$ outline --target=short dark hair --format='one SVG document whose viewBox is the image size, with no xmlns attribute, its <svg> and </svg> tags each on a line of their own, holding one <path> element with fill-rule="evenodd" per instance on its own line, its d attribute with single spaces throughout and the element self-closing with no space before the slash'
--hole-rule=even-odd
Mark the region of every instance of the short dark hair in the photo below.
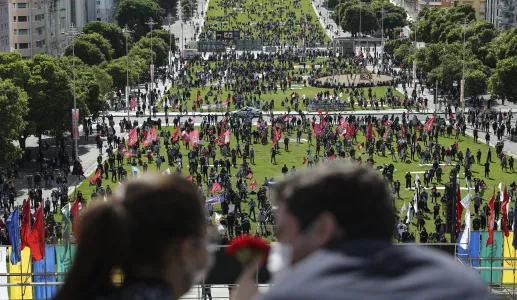
<svg viewBox="0 0 517 300">
<path fill-rule="evenodd" d="M 345 239 L 372 238 L 387 240 L 391 240 L 396 218 L 392 206 L 392 197 L 384 183 L 374 171 L 367 168 L 349 164 L 345 165 L 331 163 L 324 166 L 304 170 L 298 174 L 276 184 L 273 189 L 273 200 L 287 204 L 288 209 L 300 223 L 302 229 L 306 229 L 322 212 L 329 212 L 333 214 L 339 224 L 345 232 Z"/>
</svg>

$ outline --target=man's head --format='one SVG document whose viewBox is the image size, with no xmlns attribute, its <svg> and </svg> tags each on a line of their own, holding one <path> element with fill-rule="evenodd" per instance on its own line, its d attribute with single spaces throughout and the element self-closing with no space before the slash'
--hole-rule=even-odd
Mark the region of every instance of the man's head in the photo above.
<svg viewBox="0 0 517 300">
<path fill-rule="evenodd" d="M 278 206 L 277 235 L 281 243 L 291 244 L 293 248 L 293 264 L 309 255 L 317 249 L 324 247 L 337 240 L 372 239 L 390 241 L 395 222 L 390 193 L 382 181 L 374 171 L 361 167 L 349 165 L 345 166 L 331 164 L 323 167 L 307 170 L 276 184 L 273 190 L 273 199 Z"/>
</svg>

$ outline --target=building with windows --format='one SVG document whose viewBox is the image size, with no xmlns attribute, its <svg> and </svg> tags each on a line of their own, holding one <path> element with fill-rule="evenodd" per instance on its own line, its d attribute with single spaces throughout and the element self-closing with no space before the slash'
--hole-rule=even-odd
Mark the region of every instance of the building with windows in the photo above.
<svg viewBox="0 0 517 300">
<path fill-rule="evenodd" d="M 10 45 L 9 24 L 10 26 L 9 17 L 9 10 L 8 1 L 6 0 L 0 0 L 0 52 L 9 52 L 10 50 Z"/>
<path fill-rule="evenodd" d="M 485 20 L 495 25 L 496 27 L 504 29 L 514 28 L 517 27 L 517 0 L 486 0 L 486 7 Z"/>
<path fill-rule="evenodd" d="M 88 22 L 94 20 L 95 2 L 92 0 L 88 1 L 78 0 L 0 0 L 0 52 L 18 51 L 25 58 L 30 58 L 37 54 L 46 53 L 55 56 L 62 55 L 68 42 L 66 33 L 72 24 L 79 30 Z M 88 8 L 91 13 L 88 13 Z"/>
<path fill-rule="evenodd" d="M 107 22 L 111 22 L 114 16 L 115 12 L 114 1 L 112 0 L 95 0 L 96 8 L 96 20 L 98 21 Z"/>
<path fill-rule="evenodd" d="M 469 5 L 473 7 L 475 11 L 477 20 L 485 20 L 486 18 L 486 4 L 487 0 L 458 0 L 454 1 L 454 6 L 463 5 Z"/>
</svg>

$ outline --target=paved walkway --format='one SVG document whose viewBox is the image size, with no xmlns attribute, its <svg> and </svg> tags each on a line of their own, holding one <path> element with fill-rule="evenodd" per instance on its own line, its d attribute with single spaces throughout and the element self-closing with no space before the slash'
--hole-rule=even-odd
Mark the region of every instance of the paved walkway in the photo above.
<svg viewBox="0 0 517 300">
<path fill-rule="evenodd" d="M 333 11 L 329 11 L 324 5 L 322 0 L 311 0 L 312 7 L 315 11 L 319 21 L 321 25 L 329 37 L 332 39 L 336 37 L 349 37 L 352 35 L 346 31 L 346 33 L 339 27 L 339 33 L 337 33 L 338 27 L 334 20 L 331 18 Z M 330 25 L 328 29 L 327 25 Z"/>
<path fill-rule="evenodd" d="M 168 30 L 177 38 L 181 41 L 176 43 L 177 49 L 183 49 L 188 48 L 189 42 L 196 41 L 199 34 L 204 23 L 204 15 L 206 15 L 206 11 L 208 6 L 208 0 L 196 0 L 197 10 L 194 14 L 194 16 L 186 20 L 183 17 L 183 23 L 179 15 L 174 16 L 173 15 L 174 19 L 170 26 L 167 24 L 163 26 L 163 29 Z M 178 13 L 181 9 L 180 7 L 180 3 L 178 0 L 176 10 Z"/>
</svg>

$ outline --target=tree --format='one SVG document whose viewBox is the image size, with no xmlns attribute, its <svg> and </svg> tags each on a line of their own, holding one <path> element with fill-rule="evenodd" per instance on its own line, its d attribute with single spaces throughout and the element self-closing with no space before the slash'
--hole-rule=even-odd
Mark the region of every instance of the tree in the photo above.
<svg viewBox="0 0 517 300">
<path fill-rule="evenodd" d="M 360 29 L 364 33 L 368 33 L 376 30 L 380 27 L 375 13 L 369 6 L 365 6 L 361 9 L 359 5 L 355 5 L 346 9 L 341 17 L 341 25 L 344 31 L 348 31 L 354 36 L 356 36 Z"/>
<path fill-rule="evenodd" d="M 45 55 L 36 55 L 29 63 L 31 74 L 27 84 L 27 93 L 29 97 L 28 108 L 29 106 L 29 113 L 27 117 L 31 124 L 32 133 L 41 138 L 42 133 L 56 136 L 60 136 L 65 132 L 71 130 L 71 110 L 73 107 L 73 93 L 72 88 L 73 82 L 64 70 L 58 64 L 55 58 Z M 81 101 L 77 101 L 77 107 L 83 112 L 86 107 Z"/>
<path fill-rule="evenodd" d="M 65 49 L 65 53 L 64 51 L 65 56 L 69 56 L 72 57 L 75 52 L 75 57 L 79 58 L 83 63 L 90 65 L 97 65 L 105 61 L 105 58 L 103 54 L 100 49 L 99 49 L 93 44 L 85 40 L 79 39 L 77 38 L 74 43 L 69 45 Z"/>
<path fill-rule="evenodd" d="M 488 76 L 483 72 L 479 70 L 469 70 L 465 72 L 465 88 L 464 86 L 465 94 L 465 98 L 468 94 L 468 96 L 476 97 L 485 93 L 487 89 L 488 85 Z"/>
<path fill-rule="evenodd" d="M 372 9 L 375 11 L 380 27 L 383 21 L 385 31 L 388 32 L 394 31 L 393 30 L 398 27 L 404 27 L 406 23 L 407 15 L 404 8 L 394 5 L 390 2 L 382 1 L 376 1 L 371 4 Z M 384 8 L 384 17 L 383 19 L 382 8 Z"/>
<path fill-rule="evenodd" d="M 414 45 L 405 43 L 399 46 L 399 47 L 395 49 L 394 54 L 395 59 L 400 62 L 405 63 L 403 64 L 409 65 L 410 63 L 413 59 L 412 54 L 416 53 L 415 52 L 415 48 Z"/>
<path fill-rule="evenodd" d="M 19 87 L 24 88 L 29 77 L 29 69 L 27 65 L 25 60 L 23 60 L 21 54 L 17 52 L 13 51 L 14 52 L 6 52 L 0 53 L 0 79 L 11 79 L 15 85 Z"/>
<path fill-rule="evenodd" d="M 121 28 L 115 24 L 111 23 L 107 23 L 99 21 L 94 21 L 86 24 L 81 30 L 83 33 L 88 34 L 98 33 L 105 39 L 106 39 L 112 47 L 114 51 L 113 58 L 117 58 L 126 55 L 125 48 L 125 38 L 122 33 Z"/>
<path fill-rule="evenodd" d="M 28 98 L 26 92 L 14 84 L 14 82 L 8 79 L 4 80 L 0 78 L 0 114 L 2 117 L 2 126 L 0 126 L 0 166 L 4 166 L 20 158 L 22 153 L 20 149 L 12 143 L 22 134 L 26 127 L 27 123 L 24 119 L 28 111 L 27 104 Z"/>
<path fill-rule="evenodd" d="M 134 31 L 134 36 L 138 38 L 144 35 L 151 30 L 146 23 L 151 17 L 155 23 L 156 22 L 155 28 L 160 28 L 163 24 L 163 17 L 165 13 L 165 10 L 159 6 L 157 2 L 153 0 L 126 0 L 121 2 L 115 17 L 120 27 L 122 28 L 127 24 L 130 29 Z"/>
<path fill-rule="evenodd" d="M 515 84 L 515 79 L 517 75 L 517 57 L 514 56 L 498 61 L 494 72 L 489 81 L 489 89 L 492 94 L 497 97 L 503 100 L 503 105 L 505 99 L 513 103 L 517 103 L 517 84 Z"/>
<path fill-rule="evenodd" d="M 153 30 L 152 32 L 153 42 L 154 44 L 155 39 L 162 39 L 167 46 L 167 50 L 169 48 L 169 44 L 171 45 L 171 49 L 174 54 L 175 50 L 175 37 L 174 35 L 169 33 L 169 31 L 161 29 L 157 29 L 159 30 Z M 149 38 L 151 37 L 151 32 L 147 33 L 146 37 Z"/>
<path fill-rule="evenodd" d="M 155 65 L 159 67 L 160 66 L 164 66 L 167 64 L 168 52 L 168 45 L 161 39 L 153 39 L 152 43 L 153 53 L 153 60 Z M 139 48 L 147 50 L 148 49 L 149 60 L 150 60 L 150 56 L 151 38 L 142 37 L 138 42 L 134 44 L 133 48 Z"/>
<path fill-rule="evenodd" d="M 106 72 L 112 77 L 113 81 L 113 87 L 119 90 L 124 90 L 127 83 L 126 62 L 126 57 L 122 57 L 111 61 L 106 67 Z M 139 78 L 141 74 L 141 65 L 145 64 L 140 57 L 136 57 L 136 61 L 135 59 L 129 59 L 129 85 L 133 86 L 137 83 Z"/>
<path fill-rule="evenodd" d="M 390 55 L 390 56 L 394 55 L 394 52 L 396 48 L 403 44 L 408 44 L 408 45 L 412 43 L 412 41 L 406 38 L 402 38 L 400 39 L 395 39 L 389 40 L 384 43 L 384 51 L 385 53 Z"/>
</svg>

